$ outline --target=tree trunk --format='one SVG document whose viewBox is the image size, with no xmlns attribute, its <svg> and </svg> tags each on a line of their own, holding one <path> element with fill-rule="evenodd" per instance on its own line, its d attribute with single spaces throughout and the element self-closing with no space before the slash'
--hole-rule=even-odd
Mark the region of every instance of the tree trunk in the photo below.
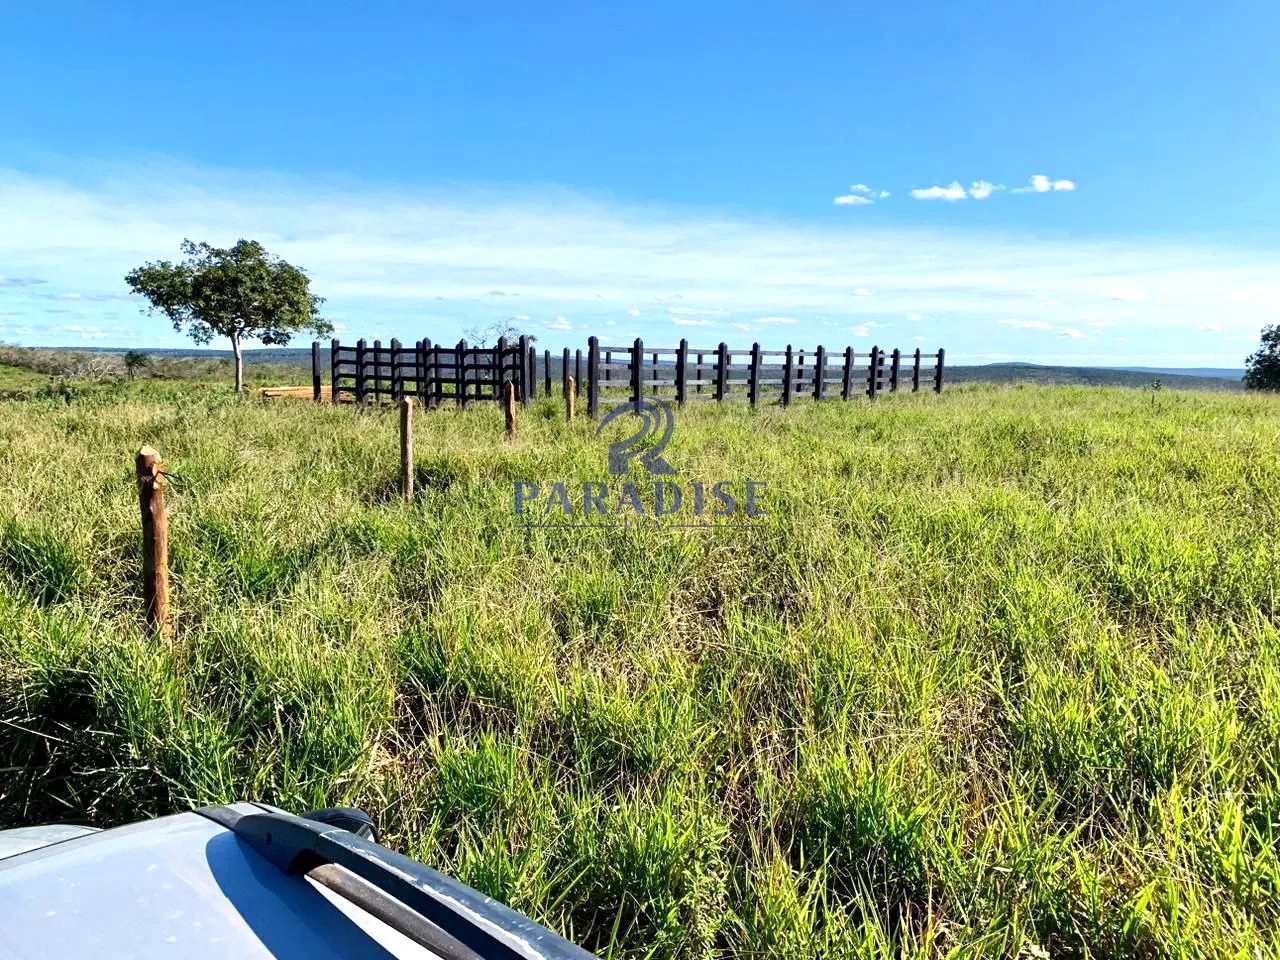
<svg viewBox="0 0 1280 960">
<path fill-rule="evenodd" d="M 240 340 L 238 336 L 231 336 L 231 342 L 235 365 L 235 392 L 238 394 L 244 392 L 244 377 L 243 358 L 241 348 Z"/>
</svg>

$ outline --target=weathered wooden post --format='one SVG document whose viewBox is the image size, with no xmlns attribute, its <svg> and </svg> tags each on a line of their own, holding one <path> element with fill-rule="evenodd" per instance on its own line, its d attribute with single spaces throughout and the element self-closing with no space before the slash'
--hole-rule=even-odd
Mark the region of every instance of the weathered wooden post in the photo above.
<svg viewBox="0 0 1280 960">
<path fill-rule="evenodd" d="M 407 502 L 412 502 L 414 481 L 413 464 L 412 416 L 413 403 L 409 398 L 403 397 L 399 402 L 400 446 L 401 463 L 400 468 L 400 484 L 402 498 Z"/>
<path fill-rule="evenodd" d="M 588 416 L 594 420 L 597 416 L 600 385 L 599 380 L 599 345 L 597 337 L 591 336 L 588 340 Z"/>
<path fill-rule="evenodd" d="M 532 354 L 528 335 L 521 335 L 519 342 L 520 346 L 520 360 L 519 364 L 520 378 L 520 401 L 522 406 L 527 407 L 530 401 L 534 377 L 530 361 Z"/>
<path fill-rule="evenodd" d="M 575 391 L 577 388 L 577 384 L 581 382 L 582 376 L 582 353 L 580 348 L 575 349 L 575 360 L 573 382 Z"/>
<path fill-rule="evenodd" d="M 167 635 L 169 627 L 169 572 L 168 568 L 167 517 L 165 506 L 165 473 L 158 452 L 149 446 L 142 446 L 135 458 L 143 539 L 143 588 L 146 620 L 152 635 L 162 640 Z"/>
<path fill-rule="evenodd" d="M 536 394 L 537 381 L 536 360 L 536 348 L 530 345 L 527 349 L 529 396 L 530 399 L 534 398 Z"/>
<path fill-rule="evenodd" d="M 699 381 L 696 388 L 697 393 L 703 393 L 704 366 L 704 353 L 700 351 L 696 355 L 696 375 L 695 379 Z"/>
<path fill-rule="evenodd" d="M 727 380 L 729 361 L 728 348 L 726 343 L 722 341 L 718 346 L 717 351 L 715 401 L 723 401 L 727 391 Z"/>
<path fill-rule="evenodd" d="M 356 345 L 356 369 L 355 390 L 356 404 L 363 405 L 366 401 L 366 366 L 367 344 L 365 338 L 360 338 Z"/>
<path fill-rule="evenodd" d="M 675 374 L 675 387 L 677 404 L 682 407 L 686 404 L 686 368 L 688 353 L 688 339 L 682 338 L 678 346 L 677 351 Z"/>
<path fill-rule="evenodd" d="M 782 384 L 782 402 L 784 406 L 789 405 L 791 401 L 792 385 L 792 347 L 789 343 L 785 348 L 784 357 L 784 364 Z"/>
<path fill-rule="evenodd" d="M 550 358 L 550 353 L 549 349 L 544 349 L 544 394 L 548 397 L 552 396 Z"/>
<path fill-rule="evenodd" d="M 899 348 L 895 348 L 892 352 L 891 357 L 890 386 L 890 392 L 897 392 L 899 387 L 899 383 L 900 361 L 901 357 Z"/>
<path fill-rule="evenodd" d="M 322 383 L 320 361 L 320 344 L 318 340 L 314 340 L 312 344 L 311 352 L 313 401 L 317 403 L 321 403 Z"/>
<path fill-rule="evenodd" d="M 921 360 L 921 351 L 918 346 L 914 352 L 914 359 L 912 375 L 912 392 L 918 392 L 919 387 Z"/>
<path fill-rule="evenodd" d="M 401 367 L 401 358 L 402 348 L 401 343 L 396 337 L 390 341 L 389 352 L 389 357 L 391 380 L 390 388 L 393 402 L 397 404 L 403 397 L 403 383 Z"/>
<path fill-rule="evenodd" d="M 511 380 L 505 380 L 503 390 L 504 396 L 505 430 L 507 439 L 514 439 L 516 434 L 516 413 L 515 386 Z"/>
<path fill-rule="evenodd" d="M 825 347 L 819 344 L 816 353 L 814 371 L 814 381 L 813 396 L 816 401 L 824 399 L 825 387 L 826 363 L 827 359 Z"/>
<path fill-rule="evenodd" d="M 455 386 L 456 402 L 459 407 L 466 407 L 468 400 L 465 390 L 466 384 L 466 368 L 465 359 L 467 348 L 466 339 L 461 339 L 455 349 L 454 382 Z"/>
<path fill-rule="evenodd" d="M 331 402 L 336 405 L 339 401 L 339 362 L 338 360 L 340 347 L 338 338 L 333 338 L 331 342 L 330 370 L 331 372 Z"/>
<path fill-rule="evenodd" d="M 606 384 L 610 383 L 611 379 L 611 371 L 610 366 L 612 362 L 612 351 L 606 350 L 604 362 L 605 367 L 603 375 L 603 379 Z"/>
<path fill-rule="evenodd" d="M 382 383 L 382 351 L 381 344 L 379 339 L 375 339 L 373 347 L 373 357 L 374 379 L 373 401 L 375 405 L 379 404 L 383 390 Z"/>
<path fill-rule="evenodd" d="M 571 422 L 575 419 L 576 405 L 576 396 L 577 390 L 575 378 L 570 377 L 569 383 L 569 387 L 565 395 L 565 399 L 566 421 Z"/>
<path fill-rule="evenodd" d="M 634 341 L 630 361 L 631 399 L 635 406 L 636 412 L 639 413 L 642 394 L 642 389 L 641 385 L 643 360 L 643 340 L 637 336 Z"/>
<path fill-rule="evenodd" d="M 867 395 L 871 399 L 875 399 L 878 392 L 880 367 L 882 362 L 880 350 L 878 346 L 873 346 L 870 356 L 870 361 L 868 370 Z"/>
<path fill-rule="evenodd" d="M 942 348 L 938 348 L 935 371 L 935 382 L 934 389 L 936 393 L 941 393 L 943 388 L 944 376 L 944 368 L 945 350 Z"/>
<path fill-rule="evenodd" d="M 435 375 L 438 358 L 438 347 L 434 347 L 430 339 L 424 337 L 423 344 L 423 373 L 422 398 L 424 409 L 433 403 L 435 390 Z"/>
<path fill-rule="evenodd" d="M 569 347 L 564 347 L 562 354 L 562 369 L 561 373 L 562 387 L 562 394 L 566 394 L 569 388 L 570 370 L 570 362 L 571 356 Z"/>
<path fill-rule="evenodd" d="M 844 364 L 842 374 L 842 380 L 841 399 L 846 402 L 850 396 L 852 385 L 852 372 L 855 356 L 853 349 L 847 345 L 844 356 Z"/>
<path fill-rule="evenodd" d="M 755 342 L 752 347 L 749 374 L 749 403 L 753 408 L 757 405 L 759 396 L 761 359 L 761 348 L 759 343 Z"/>
</svg>

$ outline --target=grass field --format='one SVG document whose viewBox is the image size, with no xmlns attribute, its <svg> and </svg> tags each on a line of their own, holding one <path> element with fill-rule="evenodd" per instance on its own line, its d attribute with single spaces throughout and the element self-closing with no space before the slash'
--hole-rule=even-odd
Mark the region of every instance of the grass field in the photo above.
<svg viewBox="0 0 1280 960">
<path fill-rule="evenodd" d="M 416 418 L 418 502 L 398 502 L 395 416 L 299 403 L 236 402 L 223 391 L 146 383 L 75 398 L 0 403 L 0 825 L 81 819 L 103 824 L 236 798 L 259 798 L 293 809 L 343 802 L 376 810 L 390 844 L 508 902 L 593 949 L 614 956 L 931 956 L 1258 957 L 1280 953 L 1280 636 L 1277 632 L 1280 399 L 1255 395 L 1084 388 L 966 386 L 943 393 L 753 411 L 735 403 L 681 411 L 667 458 L 685 481 L 746 477 L 768 482 L 767 517 L 744 529 L 525 530 L 511 513 L 514 480 L 605 480 L 605 444 L 543 400 L 522 416 L 518 441 L 502 442 L 499 410 L 439 411 Z M 170 645 L 151 643 L 140 629 L 138 512 L 131 459 L 142 442 L 159 448 L 169 468 L 176 632 Z"/>
</svg>

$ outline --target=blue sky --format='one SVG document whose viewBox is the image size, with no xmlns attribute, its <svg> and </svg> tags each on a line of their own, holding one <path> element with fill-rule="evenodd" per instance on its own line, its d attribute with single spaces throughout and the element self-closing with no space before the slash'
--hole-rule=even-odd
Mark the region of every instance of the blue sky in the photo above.
<svg viewBox="0 0 1280 960">
<path fill-rule="evenodd" d="M 163 346 L 186 342 L 126 294 L 122 274 L 142 260 L 174 257 L 184 235 L 220 244 L 251 236 L 308 270 L 342 336 L 454 339 L 467 329 L 512 317 L 552 348 L 601 337 L 665 341 L 946 347 L 954 359 L 1238 366 L 1264 323 L 1280 321 L 1280 4 L 1262 2 L 1027 4 L 684 4 L 632 5 L 243 5 L 50 4 L 6 11 L 0 58 L 0 340 L 29 344 Z"/>
</svg>

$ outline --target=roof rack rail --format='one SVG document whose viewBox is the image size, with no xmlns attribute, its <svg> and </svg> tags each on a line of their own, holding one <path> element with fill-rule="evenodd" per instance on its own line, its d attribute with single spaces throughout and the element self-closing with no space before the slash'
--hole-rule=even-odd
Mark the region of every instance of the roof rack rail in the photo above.
<svg viewBox="0 0 1280 960">
<path fill-rule="evenodd" d="M 451 878 L 331 824 L 308 820 L 263 804 L 206 807 L 195 812 L 229 830 L 276 866 L 290 873 L 310 876 L 423 946 L 450 960 L 593 960 L 593 955 L 512 909 Z M 316 868 L 328 865 L 338 866 L 366 883 L 351 883 L 341 872 Z"/>
</svg>

